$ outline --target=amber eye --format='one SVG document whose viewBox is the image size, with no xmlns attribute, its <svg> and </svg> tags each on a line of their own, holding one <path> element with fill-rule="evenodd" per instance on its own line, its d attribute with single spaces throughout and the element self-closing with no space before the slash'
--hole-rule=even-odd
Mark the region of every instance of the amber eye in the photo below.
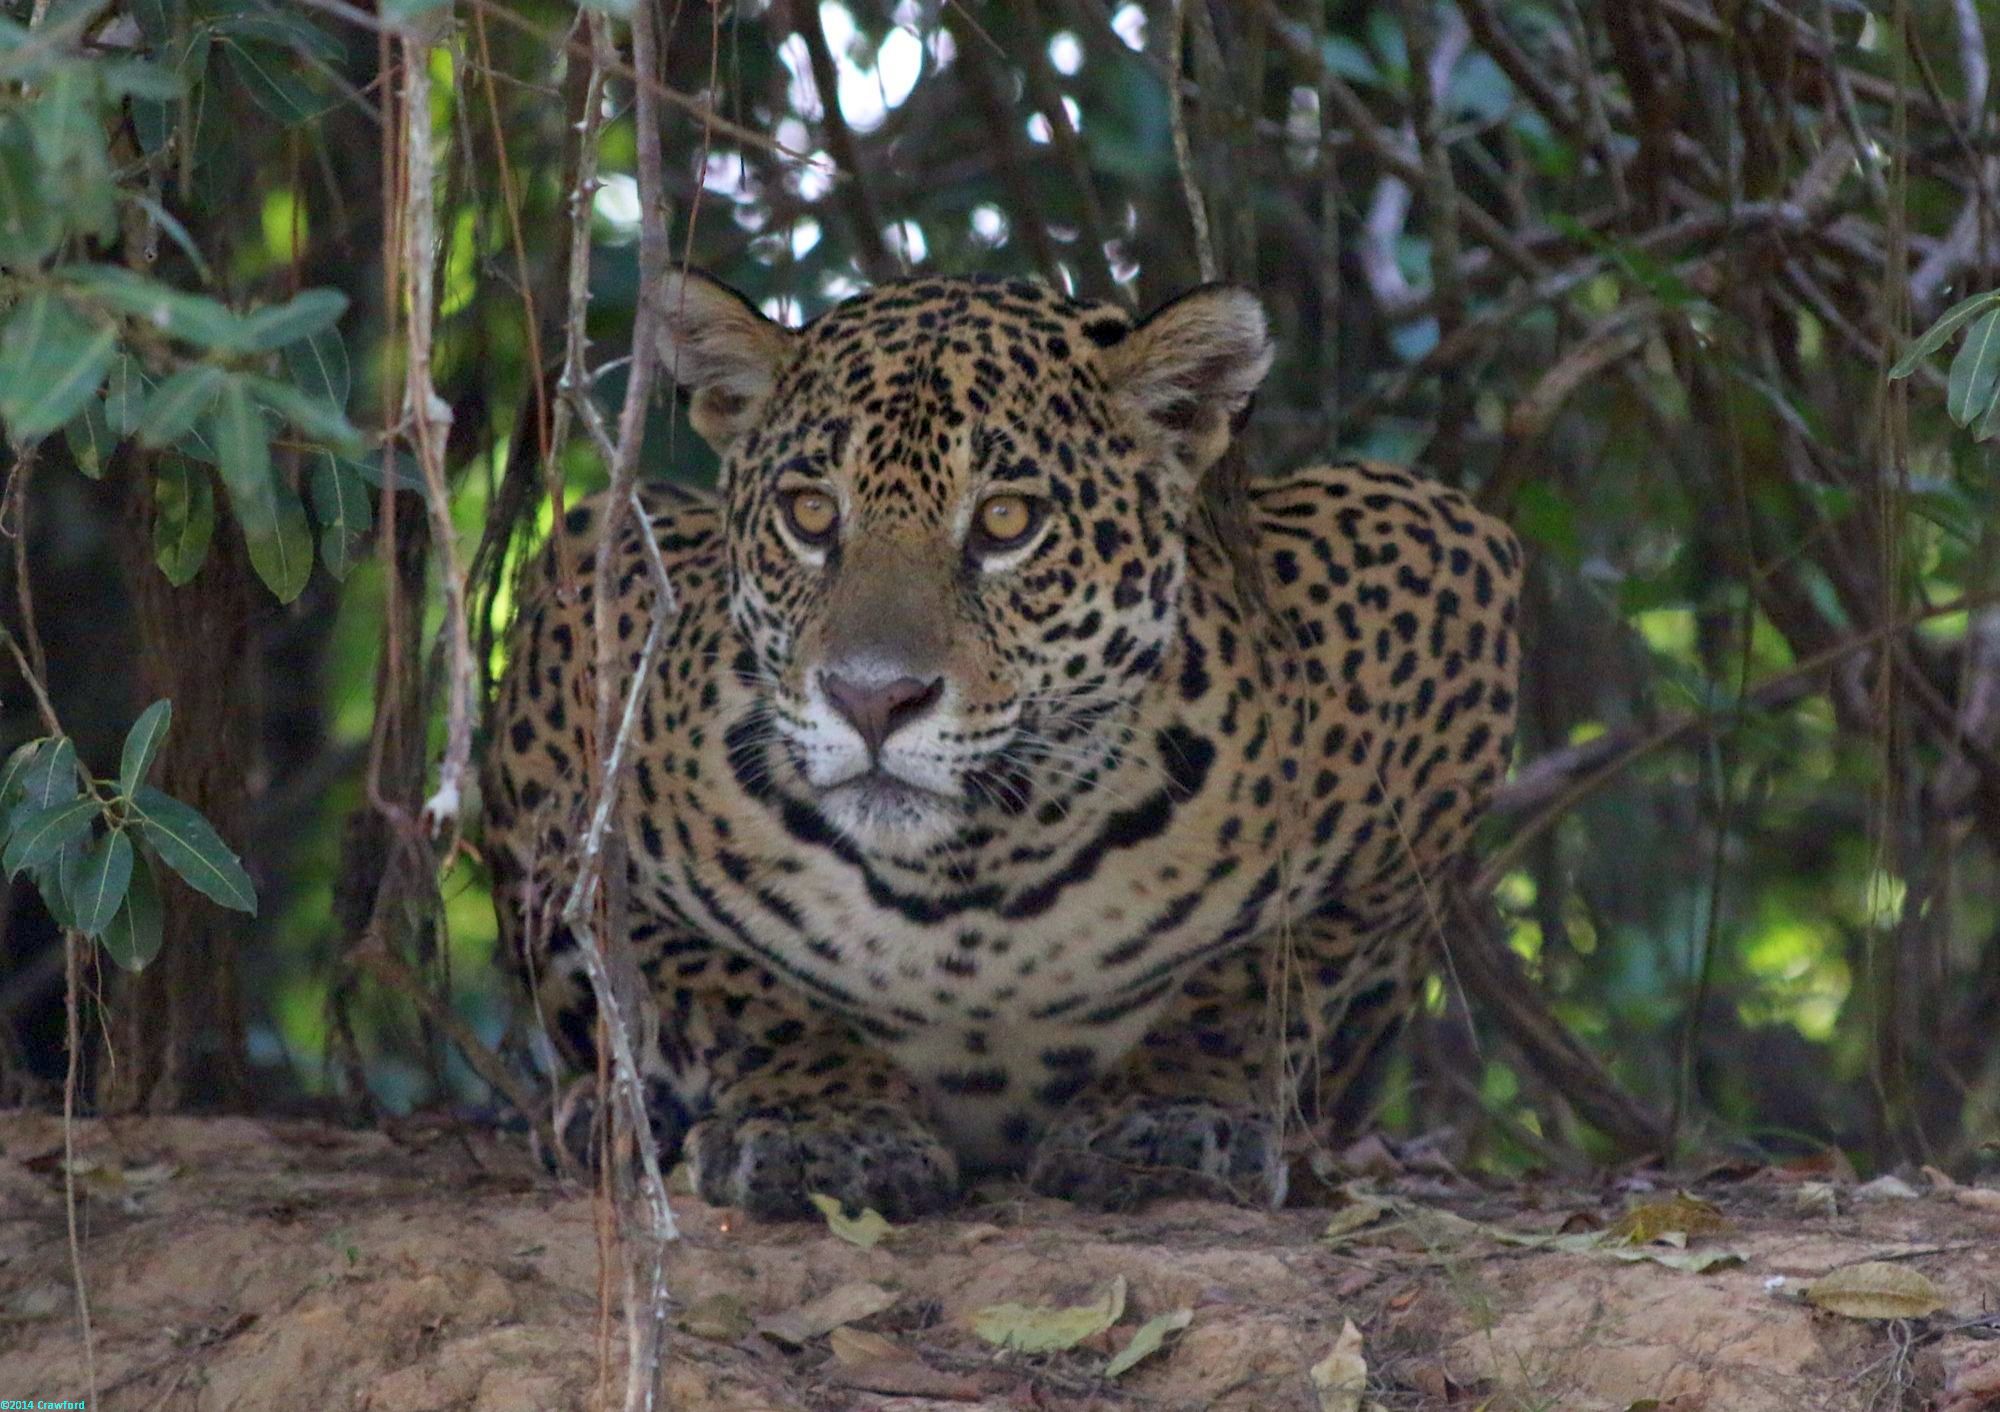
<svg viewBox="0 0 2000 1412">
<path fill-rule="evenodd" d="M 984 549 L 1004 549 L 1017 544 L 1026 538 L 1039 522 L 1038 503 L 1024 495 L 1004 493 L 989 497 L 979 505 L 975 518 L 976 540 Z"/>
<path fill-rule="evenodd" d="M 784 512 L 790 528 L 805 543 L 817 546 L 830 542 L 838 526 L 839 512 L 835 498 L 826 491 L 808 488 L 789 492 L 783 499 Z"/>
</svg>

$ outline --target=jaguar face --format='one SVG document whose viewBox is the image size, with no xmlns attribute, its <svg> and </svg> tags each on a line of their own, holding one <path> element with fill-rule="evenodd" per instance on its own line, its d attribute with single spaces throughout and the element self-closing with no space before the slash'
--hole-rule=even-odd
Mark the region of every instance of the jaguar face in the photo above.
<svg viewBox="0 0 2000 1412">
<path fill-rule="evenodd" d="M 1271 357 L 1262 312 L 1247 292 L 1221 286 L 1198 289 L 1136 326 L 1114 306 L 1075 301 L 1033 282 L 945 279 L 892 283 L 859 295 L 797 332 L 772 323 L 740 296 L 703 276 L 682 275 L 665 289 L 665 365 L 690 392 L 690 420 L 722 455 L 732 616 L 756 666 L 751 674 L 792 771 L 831 823 L 862 847 L 921 854 L 980 816 L 1018 816 L 1052 785 L 1088 772 L 1107 748 L 1098 724 L 1137 697 L 1171 650 L 1186 560 L 1184 529 L 1200 474 L 1219 454 Z"/>
</svg>

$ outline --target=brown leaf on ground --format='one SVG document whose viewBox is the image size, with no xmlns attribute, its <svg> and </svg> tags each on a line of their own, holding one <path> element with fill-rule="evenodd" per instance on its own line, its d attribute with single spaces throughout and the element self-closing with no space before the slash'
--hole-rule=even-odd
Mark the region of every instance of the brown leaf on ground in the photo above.
<svg viewBox="0 0 2000 1412">
<path fill-rule="evenodd" d="M 837 1362 L 850 1366 L 915 1358 L 915 1354 L 893 1339 L 876 1332 L 842 1326 L 832 1329 L 828 1336 L 830 1351 Z"/>
<path fill-rule="evenodd" d="M 825 1371 L 826 1380 L 839 1386 L 890 1396 L 977 1402 L 987 1394 L 981 1382 L 965 1375 L 944 1372 L 912 1359 L 900 1358 L 895 1360 L 846 1365 L 834 1364 Z"/>
<path fill-rule="evenodd" d="M 1944 1307 L 1946 1302 L 1934 1282 L 1916 1268 L 1881 1261 L 1868 1261 L 1836 1269 L 1807 1285 L 1802 1294 L 1814 1306 L 1846 1317 L 1875 1320 L 1924 1317 Z"/>
<path fill-rule="evenodd" d="M 1728 1228 L 1728 1223 L 1720 1209 L 1712 1203 L 1682 1191 L 1666 1199 L 1644 1202 L 1629 1208 L 1605 1233 L 1610 1241 L 1623 1241 L 1633 1245 L 1645 1245 L 1675 1234 L 1686 1237 L 1718 1233 Z"/>
<path fill-rule="evenodd" d="M 848 1281 L 799 1307 L 757 1321 L 757 1331 L 782 1342 L 796 1346 L 802 1345 L 842 1325 L 857 1322 L 887 1310 L 896 1304 L 899 1295 L 881 1285 L 866 1281 Z"/>
</svg>

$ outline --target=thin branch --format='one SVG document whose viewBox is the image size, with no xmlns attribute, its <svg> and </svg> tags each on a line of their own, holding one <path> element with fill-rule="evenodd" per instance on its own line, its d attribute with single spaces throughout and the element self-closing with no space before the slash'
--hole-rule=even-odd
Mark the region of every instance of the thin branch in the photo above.
<svg viewBox="0 0 2000 1412">
<path fill-rule="evenodd" d="M 446 640 L 448 693 L 445 750 L 438 769 L 438 787 L 423 808 L 424 821 L 434 836 L 448 829 L 455 833 L 470 767 L 475 673 L 466 608 L 465 581 L 457 550 L 443 456 L 452 421 L 451 406 L 436 392 L 431 369 L 435 315 L 434 260 L 437 244 L 434 135 L 432 125 L 429 56 L 435 33 L 403 37 L 402 147 L 404 159 L 404 269 L 408 363 L 403 416 L 415 442 L 440 570 Z"/>
<path fill-rule="evenodd" d="M 1013 218 L 1009 228 L 1025 238 L 1036 265 L 1053 284 L 1059 279 L 1060 265 L 1034 185 L 1029 179 L 1018 115 L 995 76 L 986 48 L 993 43 L 963 9 L 955 4 L 947 19 L 950 33 L 957 39 L 959 52 L 954 67 L 979 106 L 985 126 L 998 148 L 996 163 L 1007 188 Z"/>
<path fill-rule="evenodd" d="M 703 101 L 664 85 L 657 77 L 642 77 L 632 66 L 614 57 L 607 65 L 604 73 L 632 82 L 635 90 L 680 110 L 735 142 L 803 164 L 811 164 L 810 154 L 791 149 L 766 134 L 728 120 Z M 467 4 L 531 40 L 541 49 L 587 60 L 592 58 L 590 46 L 537 23 L 492 0 L 463 0 Z M 408 22 L 386 19 L 345 0 L 298 0 L 303 4 L 371 32 L 393 36 L 408 34 Z"/>
<path fill-rule="evenodd" d="M 836 195 L 845 210 L 860 263 L 870 278 L 879 282 L 903 273 L 898 259 L 885 243 L 883 221 L 865 178 L 851 130 L 841 106 L 837 68 L 820 19 L 818 0 L 793 0 L 788 9 L 794 30 L 805 43 L 819 103 L 828 149 L 837 168 L 849 178 L 836 188 Z"/>
<path fill-rule="evenodd" d="M 611 485 L 594 555 L 591 615 L 594 624 L 596 693 L 594 748 L 587 753 L 595 802 L 563 913 L 586 964 L 610 1058 L 614 1135 L 621 1128 L 638 1157 L 637 1188 L 624 1203 L 637 1217 L 625 1263 L 627 1346 L 626 1412 L 651 1412 L 659 1403 L 667 1324 L 666 1246 L 678 1236 L 637 1058 L 637 1043 L 649 1019 L 640 972 L 624 931 L 624 909 L 610 895 L 624 884 L 624 864 L 607 865 L 607 832 L 621 785 L 626 751 L 654 677 L 658 650 L 676 605 L 653 532 L 636 494 L 637 470 L 660 353 L 660 292 L 670 256 L 658 106 L 651 82 L 636 86 L 634 115 L 641 221 L 640 292 L 617 442 L 608 448 Z M 656 578 L 647 634 L 613 733 L 618 661 L 615 556 L 626 514 L 634 516 Z M 602 434 L 581 366 L 588 256 L 573 252 L 571 329 L 564 388 L 594 433 Z M 660 72 L 652 5 L 640 4 L 631 17 L 633 68 L 650 80 Z M 600 87 L 611 48 L 607 20 L 591 13 L 592 90 Z M 573 219 L 582 222 L 596 162 L 594 151 L 581 159 Z M 594 143 L 598 131 L 587 122 L 584 138 Z M 620 1165 L 622 1190 L 631 1170 Z"/>
<path fill-rule="evenodd" d="M 1118 283 L 1112 273 L 1108 251 L 1110 230 L 1086 152 L 1063 102 L 1061 91 L 1048 57 L 1045 36 L 1049 33 L 1037 0 L 1018 0 L 1032 39 L 1021 59 L 1030 93 L 1050 129 L 1051 143 L 1068 173 L 1082 228 L 1082 242 L 1090 248 L 1081 254 L 1079 274 L 1086 293 L 1130 305 L 1131 293 Z"/>
<path fill-rule="evenodd" d="M 1487 810 L 1489 817 L 1510 818 L 1535 810 L 1539 811 L 1487 860 L 1468 890 L 1475 897 L 1490 891 L 1513 869 L 1526 849 L 1569 811 L 1640 760 L 1696 730 L 1724 724 L 1746 706 L 1775 710 L 1814 693 L 1819 675 L 1849 657 L 1932 620 L 2000 604 L 2000 589 L 1962 596 L 1871 627 L 1810 656 L 1745 693 L 1739 706 L 1721 713 L 1691 712 L 1678 714 L 1652 726 L 1636 726 L 1609 733 L 1584 744 L 1559 750 L 1533 762 L 1497 791 Z"/>
<path fill-rule="evenodd" d="M 1219 278 L 1206 206 L 1191 153 L 1179 76 L 1182 71 L 1187 20 L 1184 0 L 1172 0 L 1168 39 L 1168 72 L 1171 80 L 1166 84 L 1173 150 L 1194 237 L 1201 280 L 1212 283 Z"/>
</svg>

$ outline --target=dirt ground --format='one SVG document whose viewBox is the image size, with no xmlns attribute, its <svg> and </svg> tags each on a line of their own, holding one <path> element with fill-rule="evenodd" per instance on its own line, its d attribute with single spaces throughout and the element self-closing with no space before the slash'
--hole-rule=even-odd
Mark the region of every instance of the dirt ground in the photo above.
<svg viewBox="0 0 2000 1412">
<path fill-rule="evenodd" d="M 959 1412 L 1027 1408 L 1430 1409 L 1722 1412 L 2000 1407 L 2000 1193 L 1927 1181 L 1860 1187 L 1811 1166 L 1712 1173 L 1682 1199 L 1668 1181 L 1629 1174 L 1587 1187 L 1483 1185 L 1375 1147 L 1349 1157 L 1372 1174 L 1318 1206 L 1257 1213 L 1204 1202 L 1164 1203 L 1133 1215 L 1093 1215 L 1010 1191 L 982 1193 L 953 1219 L 914 1224 L 864 1249 L 819 1223 L 758 1227 L 684 1197 L 670 1279 L 679 1306 L 667 1405 L 677 1412 Z M 77 1178 L 97 1388 L 91 1412 L 372 1409 L 376 1412 L 552 1412 L 599 1407 L 599 1386 L 621 1384 L 616 1285 L 602 1275 L 603 1203 L 538 1173 L 516 1138 L 424 1123 L 377 1133 L 243 1118 L 79 1123 Z M 65 1219 L 61 1123 L 43 1114 L 0 1114 L 0 1400 L 88 1397 Z M 1030 1338 L 1035 1315 L 992 1309 L 1098 1306 L 1070 1316 L 1049 1353 L 999 1349 L 977 1330 Z M 1814 1307 L 1845 1279 L 1913 1318 L 1856 1318 Z M 1106 1366 L 1156 1316 L 1183 1328 L 1114 1379 Z"/>
</svg>

